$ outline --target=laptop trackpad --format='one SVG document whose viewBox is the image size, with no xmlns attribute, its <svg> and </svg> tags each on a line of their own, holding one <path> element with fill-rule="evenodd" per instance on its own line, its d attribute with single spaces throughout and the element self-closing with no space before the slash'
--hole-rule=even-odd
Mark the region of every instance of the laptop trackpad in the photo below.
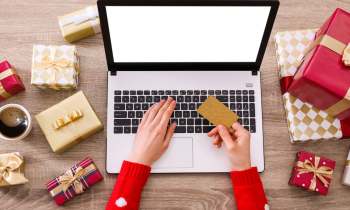
<svg viewBox="0 0 350 210">
<path fill-rule="evenodd" d="M 163 168 L 193 168 L 193 144 L 192 139 L 191 137 L 187 138 L 188 137 L 178 138 L 176 137 L 171 139 L 168 149 L 165 152 L 160 159 L 159 159 L 152 164 L 151 167 L 156 169 Z"/>
</svg>

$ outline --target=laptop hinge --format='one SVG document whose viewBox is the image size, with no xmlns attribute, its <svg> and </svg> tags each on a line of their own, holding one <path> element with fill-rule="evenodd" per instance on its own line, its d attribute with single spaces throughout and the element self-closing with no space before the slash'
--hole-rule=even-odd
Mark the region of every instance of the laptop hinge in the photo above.
<svg viewBox="0 0 350 210">
<path fill-rule="evenodd" d="M 115 70 L 110 70 L 111 74 L 111 76 L 116 76 L 117 75 L 117 71 Z"/>
<path fill-rule="evenodd" d="M 252 70 L 252 75 L 257 76 L 258 74 L 258 70 Z"/>
</svg>

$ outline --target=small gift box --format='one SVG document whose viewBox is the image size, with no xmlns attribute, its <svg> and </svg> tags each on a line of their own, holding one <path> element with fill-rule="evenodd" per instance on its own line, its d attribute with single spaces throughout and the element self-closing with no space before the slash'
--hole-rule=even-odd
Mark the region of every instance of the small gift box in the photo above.
<svg viewBox="0 0 350 210">
<path fill-rule="evenodd" d="M 103 129 L 103 125 L 83 92 L 82 90 L 59 103 L 42 112 L 35 116 L 37 121 L 52 149 L 55 153 L 60 154 L 75 145 L 99 131 Z"/>
<path fill-rule="evenodd" d="M 93 5 L 65 15 L 59 16 L 58 18 L 63 37 L 70 43 L 84 38 L 101 32 L 100 25 L 100 21 L 97 7 L 97 3 Z"/>
<path fill-rule="evenodd" d="M 295 164 L 294 163 L 290 180 L 288 185 L 293 185 L 309 191 L 311 191 L 325 195 L 327 195 L 333 172 L 336 162 L 331 160 L 326 159 L 319 156 L 315 155 L 302 151 L 301 151 L 296 154 Z"/>
<path fill-rule="evenodd" d="M 350 150 L 349 152 L 346 163 L 345 162 L 345 167 L 342 179 L 342 184 L 347 185 L 349 185 L 350 187 L 350 170 L 349 172 L 350 168 L 349 170 L 350 166 Z"/>
<path fill-rule="evenodd" d="M 275 42 L 280 82 L 286 114 L 291 142 L 292 143 L 325 140 L 332 140 L 350 137 L 350 126 L 310 104 L 292 95 L 288 91 L 288 86 L 299 66 L 304 55 L 303 52 L 308 46 L 314 38 L 315 34 L 318 29 L 310 29 L 306 30 L 300 30 L 294 31 L 278 32 L 275 37 Z"/>
<path fill-rule="evenodd" d="M 77 53 L 76 47 L 73 45 L 34 45 L 33 48 L 32 69 L 32 73 L 31 84 L 39 88 L 60 90 L 61 89 L 76 89 L 78 85 L 78 75 L 80 71 L 79 66 L 79 57 Z"/>
<path fill-rule="evenodd" d="M 30 181 L 24 177 L 24 165 L 23 156 L 18 152 L 14 153 L 0 154 L 0 187 L 8 186 L 12 185 L 25 184 L 23 183 Z"/>
<path fill-rule="evenodd" d="M 1 63 L 0 64 L 0 102 L 9 98 L 14 95 L 19 93 L 20 92 L 25 90 L 25 88 L 17 73 L 15 69 L 9 62 L 5 61 Z"/>
<path fill-rule="evenodd" d="M 81 162 L 53 180 L 46 184 L 46 186 L 58 206 L 62 205 L 69 200 L 73 199 L 77 195 L 82 193 L 88 188 L 97 182 L 103 179 L 103 178 L 96 166 L 90 158 L 88 158 Z"/>
<path fill-rule="evenodd" d="M 350 22 L 350 14 L 338 8 L 334 13 L 317 32 L 315 39 L 308 48 L 303 51 L 305 56 L 300 66 L 289 85 L 288 92 L 300 99 L 307 102 L 344 122 L 350 125 L 350 45 L 348 45 L 350 41 L 350 28 L 348 23 Z"/>
</svg>

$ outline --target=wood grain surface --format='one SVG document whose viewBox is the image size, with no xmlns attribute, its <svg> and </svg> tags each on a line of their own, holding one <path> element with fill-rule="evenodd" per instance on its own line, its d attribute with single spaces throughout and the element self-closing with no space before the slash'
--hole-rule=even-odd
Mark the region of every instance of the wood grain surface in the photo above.
<svg viewBox="0 0 350 210">
<path fill-rule="evenodd" d="M 263 108 L 264 143 L 266 170 L 260 174 L 269 204 L 271 209 L 350 209 L 350 187 L 341 184 L 341 179 L 350 145 L 349 139 L 291 145 L 287 131 L 287 126 L 278 77 L 278 72 L 273 37 L 279 31 L 314 28 L 320 27 L 333 12 L 338 7 L 350 12 L 350 0 L 280 0 L 280 7 L 261 67 Z M 93 0 L 62 0 L 58 1 L 46 0 L 1 0 L 0 15 L 0 62 L 7 60 L 15 66 L 27 90 L 5 101 L 1 102 L 0 106 L 11 103 L 22 104 L 33 116 L 80 90 L 84 91 L 106 128 L 107 68 L 101 33 L 75 42 L 80 56 L 81 73 L 78 90 L 72 91 L 62 91 L 42 90 L 30 85 L 32 48 L 33 44 L 68 44 L 62 37 L 58 24 L 57 16 L 74 11 L 95 3 Z M 106 130 L 101 131 L 60 155 L 54 154 L 35 120 L 32 131 L 24 141 L 8 141 L 0 140 L 0 153 L 21 151 L 25 158 L 25 175 L 31 181 L 23 185 L 0 188 L 0 209 L 20 210 L 25 209 L 105 209 L 118 175 L 110 175 L 105 172 Z M 213 209 L 223 210 L 236 208 L 233 189 L 229 173 L 220 173 L 216 174 L 163 174 L 151 175 L 143 191 L 140 209 L 184 209 L 188 210 Z M 300 149 L 337 161 L 328 196 L 318 195 L 287 185 L 295 155 Z M 92 157 L 105 179 L 61 207 L 57 207 L 44 184 L 87 157 Z"/>
</svg>

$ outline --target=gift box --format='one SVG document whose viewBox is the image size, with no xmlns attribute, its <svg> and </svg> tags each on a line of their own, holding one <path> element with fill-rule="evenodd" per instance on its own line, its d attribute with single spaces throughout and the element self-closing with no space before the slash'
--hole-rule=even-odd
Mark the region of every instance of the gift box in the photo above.
<svg viewBox="0 0 350 210">
<path fill-rule="evenodd" d="M 280 82 L 286 114 L 291 142 L 292 143 L 325 140 L 333 140 L 350 137 L 350 126 L 312 105 L 294 96 L 288 92 L 288 86 L 301 62 L 304 55 L 303 52 L 313 40 L 318 29 L 310 29 L 306 30 L 298 30 L 294 31 L 278 32 L 275 37 L 275 42 Z"/>
<path fill-rule="evenodd" d="M 97 182 L 103 179 L 103 178 L 98 169 L 91 159 L 88 158 L 81 162 L 53 180 L 46 184 L 47 189 L 50 191 L 50 194 L 53 198 L 58 206 L 62 205 L 69 200 L 73 199 L 77 195 L 83 193 L 88 188 L 93 185 Z"/>
<path fill-rule="evenodd" d="M 14 95 L 19 93 L 20 92 L 25 90 L 25 88 L 17 73 L 15 69 L 9 62 L 5 61 L 1 63 L 0 64 L 0 102 L 9 98 Z"/>
<path fill-rule="evenodd" d="M 100 25 L 100 21 L 97 7 L 97 3 L 93 5 L 65 15 L 59 16 L 58 19 L 62 34 L 65 39 L 70 43 L 84 38 L 101 32 Z"/>
<path fill-rule="evenodd" d="M 42 112 L 35 116 L 37 121 L 52 149 L 55 153 L 60 154 L 70 148 L 103 129 L 103 125 L 83 92 L 82 90 L 59 103 Z"/>
<path fill-rule="evenodd" d="M 289 181 L 289 185 L 296 186 L 306 190 L 325 195 L 329 194 L 328 193 L 329 187 L 332 177 L 334 168 L 336 162 L 319 156 L 315 155 L 302 151 L 301 151 L 296 154 L 295 164 L 294 163 L 290 180 Z"/>
<path fill-rule="evenodd" d="M 300 99 L 307 102 L 346 123 L 350 125 L 350 45 L 348 46 L 350 39 L 350 14 L 338 8 L 335 12 L 317 32 L 315 39 L 303 53 L 305 56 L 300 66 L 289 85 L 288 92 Z"/>
<path fill-rule="evenodd" d="M 16 153 L 12 153 L 0 154 L 0 187 L 15 185 L 22 184 L 29 181 L 29 180 L 24 177 L 24 165 L 23 156 L 18 152 L 14 152 Z"/>
<path fill-rule="evenodd" d="M 350 150 L 349 152 L 346 163 L 345 164 L 345 168 L 343 174 L 342 180 L 342 184 L 347 185 L 349 185 L 350 187 L 350 170 L 349 172 L 350 164 Z"/>
<path fill-rule="evenodd" d="M 32 73 L 31 84 L 39 88 L 60 90 L 63 89 L 76 89 L 78 85 L 78 75 L 80 71 L 79 66 L 79 57 L 77 53 L 76 47 L 73 45 L 34 45 L 33 48 L 32 69 Z"/>
</svg>

